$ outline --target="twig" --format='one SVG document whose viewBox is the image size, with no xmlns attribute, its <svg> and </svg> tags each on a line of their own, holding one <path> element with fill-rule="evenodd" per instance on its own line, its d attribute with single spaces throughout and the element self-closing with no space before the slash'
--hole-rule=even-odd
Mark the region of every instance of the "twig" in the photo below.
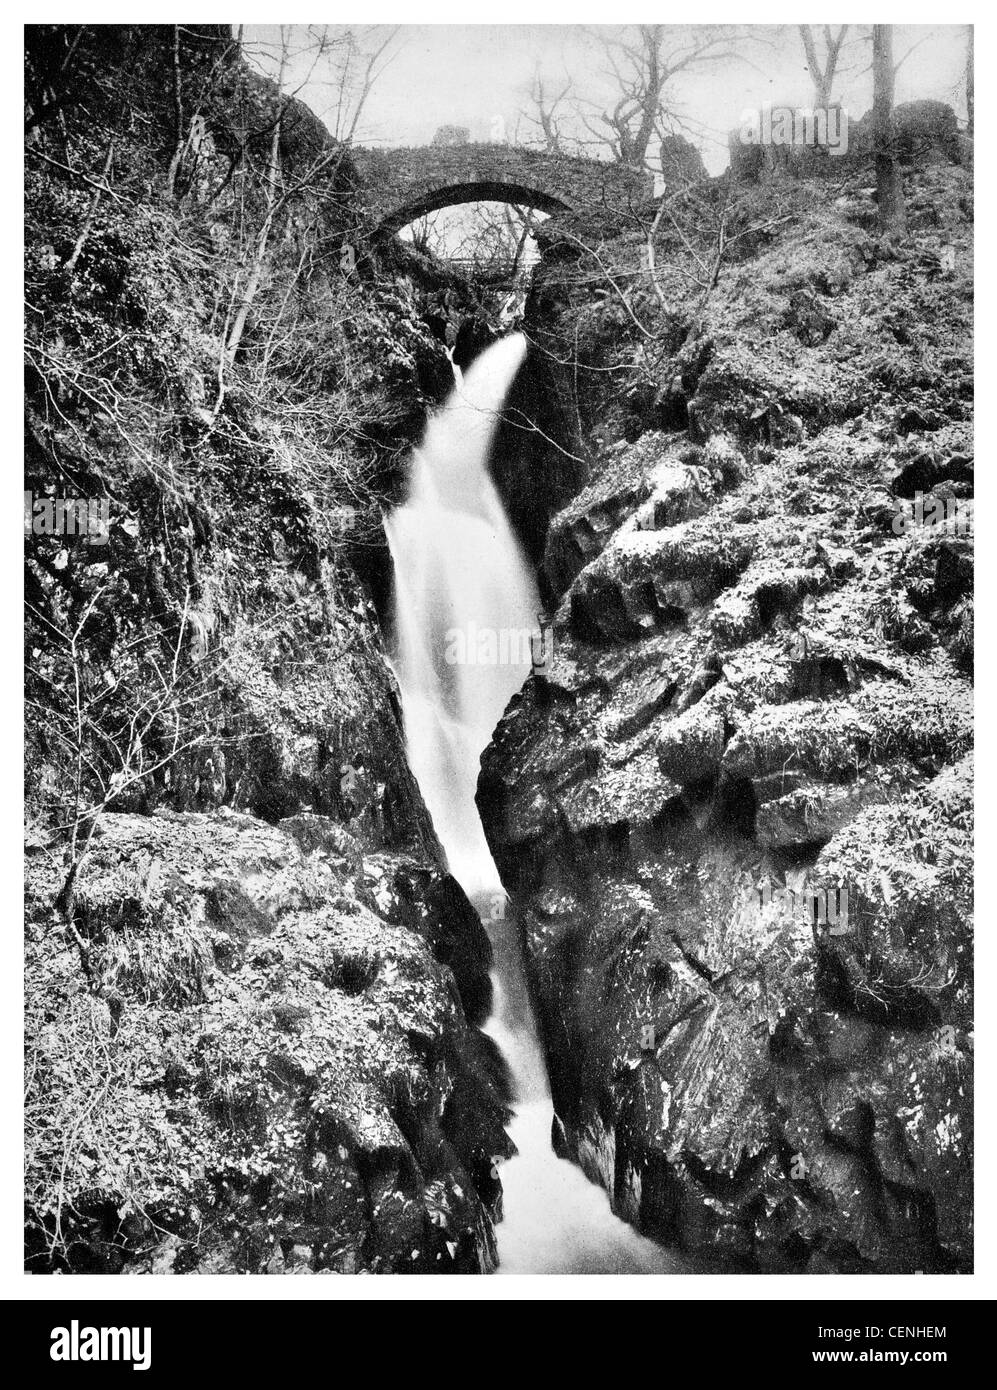
<svg viewBox="0 0 997 1390">
<path fill-rule="evenodd" d="M 74 271 L 89 232 L 101 197 L 107 186 L 107 179 L 112 164 L 114 147 L 113 138 L 108 141 L 108 147 L 101 178 L 102 186 L 96 186 L 88 211 L 79 235 L 72 252 L 65 264 L 65 270 L 71 275 Z"/>
</svg>

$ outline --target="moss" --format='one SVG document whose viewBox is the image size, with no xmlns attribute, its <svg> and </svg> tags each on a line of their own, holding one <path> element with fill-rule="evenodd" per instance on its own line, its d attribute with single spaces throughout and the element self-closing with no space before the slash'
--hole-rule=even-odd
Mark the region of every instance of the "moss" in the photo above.
<svg viewBox="0 0 997 1390">
<path fill-rule="evenodd" d="M 742 239 L 705 304 L 679 271 L 684 253 L 666 234 L 658 257 L 675 312 L 667 324 L 637 292 L 629 302 L 659 333 L 656 358 L 614 312 L 563 292 L 551 351 L 571 352 L 577 326 L 596 366 L 586 404 L 604 446 L 562 535 L 598 534 L 594 552 L 572 557 L 547 698 L 529 688 L 508 712 L 484 758 L 478 799 L 495 860 L 517 896 L 565 1145 L 609 1191 L 619 1211 L 665 1242 L 679 1239 L 730 1268 L 851 1272 L 970 1268 L 971 1140 L 970 810 L 964 761 L 973 736 L 967 637 L 971 622 L 972 548 L 965 538 L 893 533 L 899 502 L 925 483 L 970 491 L 970 239 L 964 172 L 938 165 L 906 171 L 910 195 L 939 220 L 896 248 L 874 241 L 862 225 L 875 212 L 856 170 L 843 197 L 815 181 L 731 193 Z M 714 438 L 729 439 L 744 461 L 692 519 L 654 492 L 652 450 L 668 428 L 669 467 L 701 467 Z M 849 889 L 849 931 L 833 935 L 818 921 L 758 908 L 760 882 L 800 891 Z M 640 465 L 617 495 L 618 507 L 600 510 L 600 482 L 623 457 Z M 637 248 L 623 239 L 600 253 L 637 270 Z M 956 245 L 956 274 L 940 271 L 941 242 Z M 656 1028 L 654 1051 L 641 1051 L 641 1024 Z"/>
<path fill-rule="evenodd" d="M 660 768 L 667 777 L 684 784 L 692 783 L 714 775 L 719 768 L 724 749 L 725 725 L 723 714 L 708 695 L 666 727 L 657 741 L 657 757 Z"/>
<path fill-rule="evenodd" d="M 374 914 L 359 883 L 320 850 L 306 856 L 291 835 L 244 816 L 107 816 L 79 888 L 81 938 L 92 950 L 89 984 L 71 943 L 52 931 L 46 870 L 37 862 L 28 885 L 39 928 L 28 949 L 28 1134 L 29 1268 L 70 1270 L 89 1266 L 104 1241 L 120 1266 L 139 1272 L 151 1268 L 168 1233 L 180 1243 L 169 1254 L 172 1269 L 266 1269 L 282 1241 L 310 1246 L 309 1267 L 411 1268 L 411 1249 L 421 1249 L 419 1269 L 479 1268 L 491 1258 L 490 1218 L 464 1165 L 504 1150 L 502 1092 L 479 1062 L 449 971 L 434 958 L 423 936 Z M 440 1113 L 458 1084 L 473 1133 L 444 1146 L 439 1137 Z M 413 908 L 432 918 L 434 870 L 424 869 L 425 883 L 413 890 Z M 198 973 L 192 976 L 178 947 L 193 935 L 201 944 Z M 83 1194 L 98 1187 L 109 1196 L 95 1215 Z M 217 936 L 236 951 L 212 953 Z"/>
<path fill-rule="evenodd" d="M 912 1016 L 967 1026 L 972 972 L 971 941 L 972 881 L 972 765 L 965 758 L 901 803 L 866 810 L 827 844 L 815 866 L 820 880 L 850 884 L 854 900 L 855 933 L 836 942 L 832 966 L 860 1008 L 894 1017 Z"/>
</svg>

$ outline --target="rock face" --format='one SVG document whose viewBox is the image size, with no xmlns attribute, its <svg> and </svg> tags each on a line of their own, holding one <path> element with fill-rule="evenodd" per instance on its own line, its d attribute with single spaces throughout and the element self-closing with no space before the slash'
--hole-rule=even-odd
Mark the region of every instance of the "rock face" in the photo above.
<svg viewBox="0 0 997 1390">
<path fill-rule="evenodd" d="M 27 1269 L 40 1272 L 481 1272 L 494 1264 L 495 1159 L 507 1153 L 504 1066 L 478 1027 L 490 1010 L 489 945 L 475 912 L 451 877 L 406 757 L 398 692 L 388 665 L 373 597 L 387 566 L 380 511 L 447 357 L 420 313 L 414 288 L 381 269 L 348 286 L 336 257 L 302 252 L 356 240 L 350 165 L 318 120 L 248 68 L 225 26 L 99 26 L 71 32 L 39 25 L 28 33 L 29 99 L 39 118 L 31 149 L 43 155 L 51 140 L 91 183 L 113 145 L 116 188 L 95 213 L 89 183 L 69 187 L 45 158 L 33 161 L 26 187 L 31 295 L 25 486 L 35 494 L 110 499 L 107 543 L 45 533 L 26 535 L 27 1086 L 26 1189 Z M 234 363 L 221 372 L 225 333 L 213 311 L 239 258 L 240 227 L 259 225 L 259 185 L 277 112 L 281 170 L 300 191 L 282 201 L 269 260 Z M 199 113 L 186 152 L 174 167 L 173 56 L 178 58 L 182 110 Z M 101 362 L 85 394 L 68 385 L 84 356 Z M 59 72 L 58 126 L 43 119 L 52 72 Z M 265 358 L 278 321 L 288 355 Z M 345 293 L 362 316 L 339 311 Z"/>
<path fill-rule="evenodd" d="M 489 1012 L 488 942 L 477 916 L 452 878 L 400 855 L 364 854 L 356 837 L 327 817 L 301 814 L 274 826 L 224 810 L 213 814 L 107 815 L 78 883 L 75 920 L 80 948 L 52 929 L 48 864 L 35 854 L 29 862 L 28 1056 L 32 1079 L 28 1112 L 28 1269 L 74 1272 L 214 1273 L 483 1272 L 494 1265 L 493 1220 L 499 1189 L 491 1174 L 495 1155 L 506 1155 L 503 1063 L 475 1026 Z"/>
<path fill-rule="evenodd" d="M 551 521 L 542 571 L 554 616 L 551 667 L 512 702 L 483 761 L 478 798 L 493 854 L 521 915 L 531 980 L 567 1149 L 609 1192 L 615 1209 L 646 1233 L 732 1271 L 805 1272 L 967 1271 L 972 1264 L 971 631 L 972 538 L 953 529 L 906 523 L 905 500 L 926 484 L 949 498 L 971 494 L 967 336 L 970 287 L 961 270 L 939 281 L 935 233 L 919 233 L 901 253 L 882 252 L 809 189 L 782 231 L 718 288 L 697 326 L 660 372 L 686 402 L 687 428 L 644 432 L 603 449 L 586 489 Z M 968 266 L 967 229 L 957 212 L 961 171 L 936 168 L 912 181 L 911 199 L 940 208 L 960 266 Z M 562 303 L 561 332 L 569 337 L 576 305 Z"/>
</svg>

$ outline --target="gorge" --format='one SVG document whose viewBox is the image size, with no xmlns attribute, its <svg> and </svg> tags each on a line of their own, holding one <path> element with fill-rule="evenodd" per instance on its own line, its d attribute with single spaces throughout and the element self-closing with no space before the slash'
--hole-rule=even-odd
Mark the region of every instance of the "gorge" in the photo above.
<svg viewBox="0 0 997 1390">
<path fill-rule="evenodd" d="M 357 153 L 247 61 L 227 26 L 137 26 L 28 33 L 26 480 L 33 498 L 99 501 L 102 535 L 26 533 L 26 1267 L 30 1272 L 284 1275 L 605 1273 L 960 1274 L 972 1270 L 972 817 L 973 566 L 972 505 L 972 162 L 950 107 L 930 100 L 897 107 L 908 232 L 880 234 L 867 129 L 854 122 L 846 155 L 768 171 L 734 148 L 730 169 L 711 179 L 693 147 L 671 136 L 683 180 L 666 202 L 624 169 L 618 198 L 586 195 L 586 160 L 544 182 L 544 151 L 517 152 L 467 150 L 415 155 L 418 183 L 366 188 L 377 152 Z M 468 159 L 490 195 L 545 196 L 536 265 L 517 284 L 514 332 L 506 320 L 507 284 L 378 230 L 459 190 Z M 842 902 L 847 912 L 800 915 L 797 902 Z"/>
</svg>

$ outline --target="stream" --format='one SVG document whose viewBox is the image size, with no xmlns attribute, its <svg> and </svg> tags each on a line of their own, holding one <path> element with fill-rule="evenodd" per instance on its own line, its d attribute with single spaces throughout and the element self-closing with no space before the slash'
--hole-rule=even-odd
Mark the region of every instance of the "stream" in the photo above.
<svg viewBox="0 0 997 1390">
<path fill-rule="evenodd" d="M 429 419 L 421 445 L 413 453 L 406 501 L 385 522 L 394 569 L 393 665 L 402 696 L 408 757 L 453 872 L 480 914 L 493 945 L 493 1011 L 484 1028 L 500 1048 L 511 1072 L 514 1115 L 508 1130 L 518 1154 L 501 1165 L 504 1217 L 497 1229 L 499 1275 L 543 1273 L 672 1273 L 683 1268 L 679 1257 L 645 1239 L 612 1213 L 607 1194 L 574 1164 L 556 1157 L 551 1142 L 553 1109 L 545 1063 L 526 984 L 519 934 L 486 842 L 474 798 L 481 754 L 512 695 L 521 687 L 530 669 L 530 634 L 537 634 L 540 603 L 533 572 L 517 541 L 489 472 L 489 454 L 503 402 L 527 352 L 525 338 L 517 333 L 492 344 L 459 379 L 444 406 Z"/>
</svg>

